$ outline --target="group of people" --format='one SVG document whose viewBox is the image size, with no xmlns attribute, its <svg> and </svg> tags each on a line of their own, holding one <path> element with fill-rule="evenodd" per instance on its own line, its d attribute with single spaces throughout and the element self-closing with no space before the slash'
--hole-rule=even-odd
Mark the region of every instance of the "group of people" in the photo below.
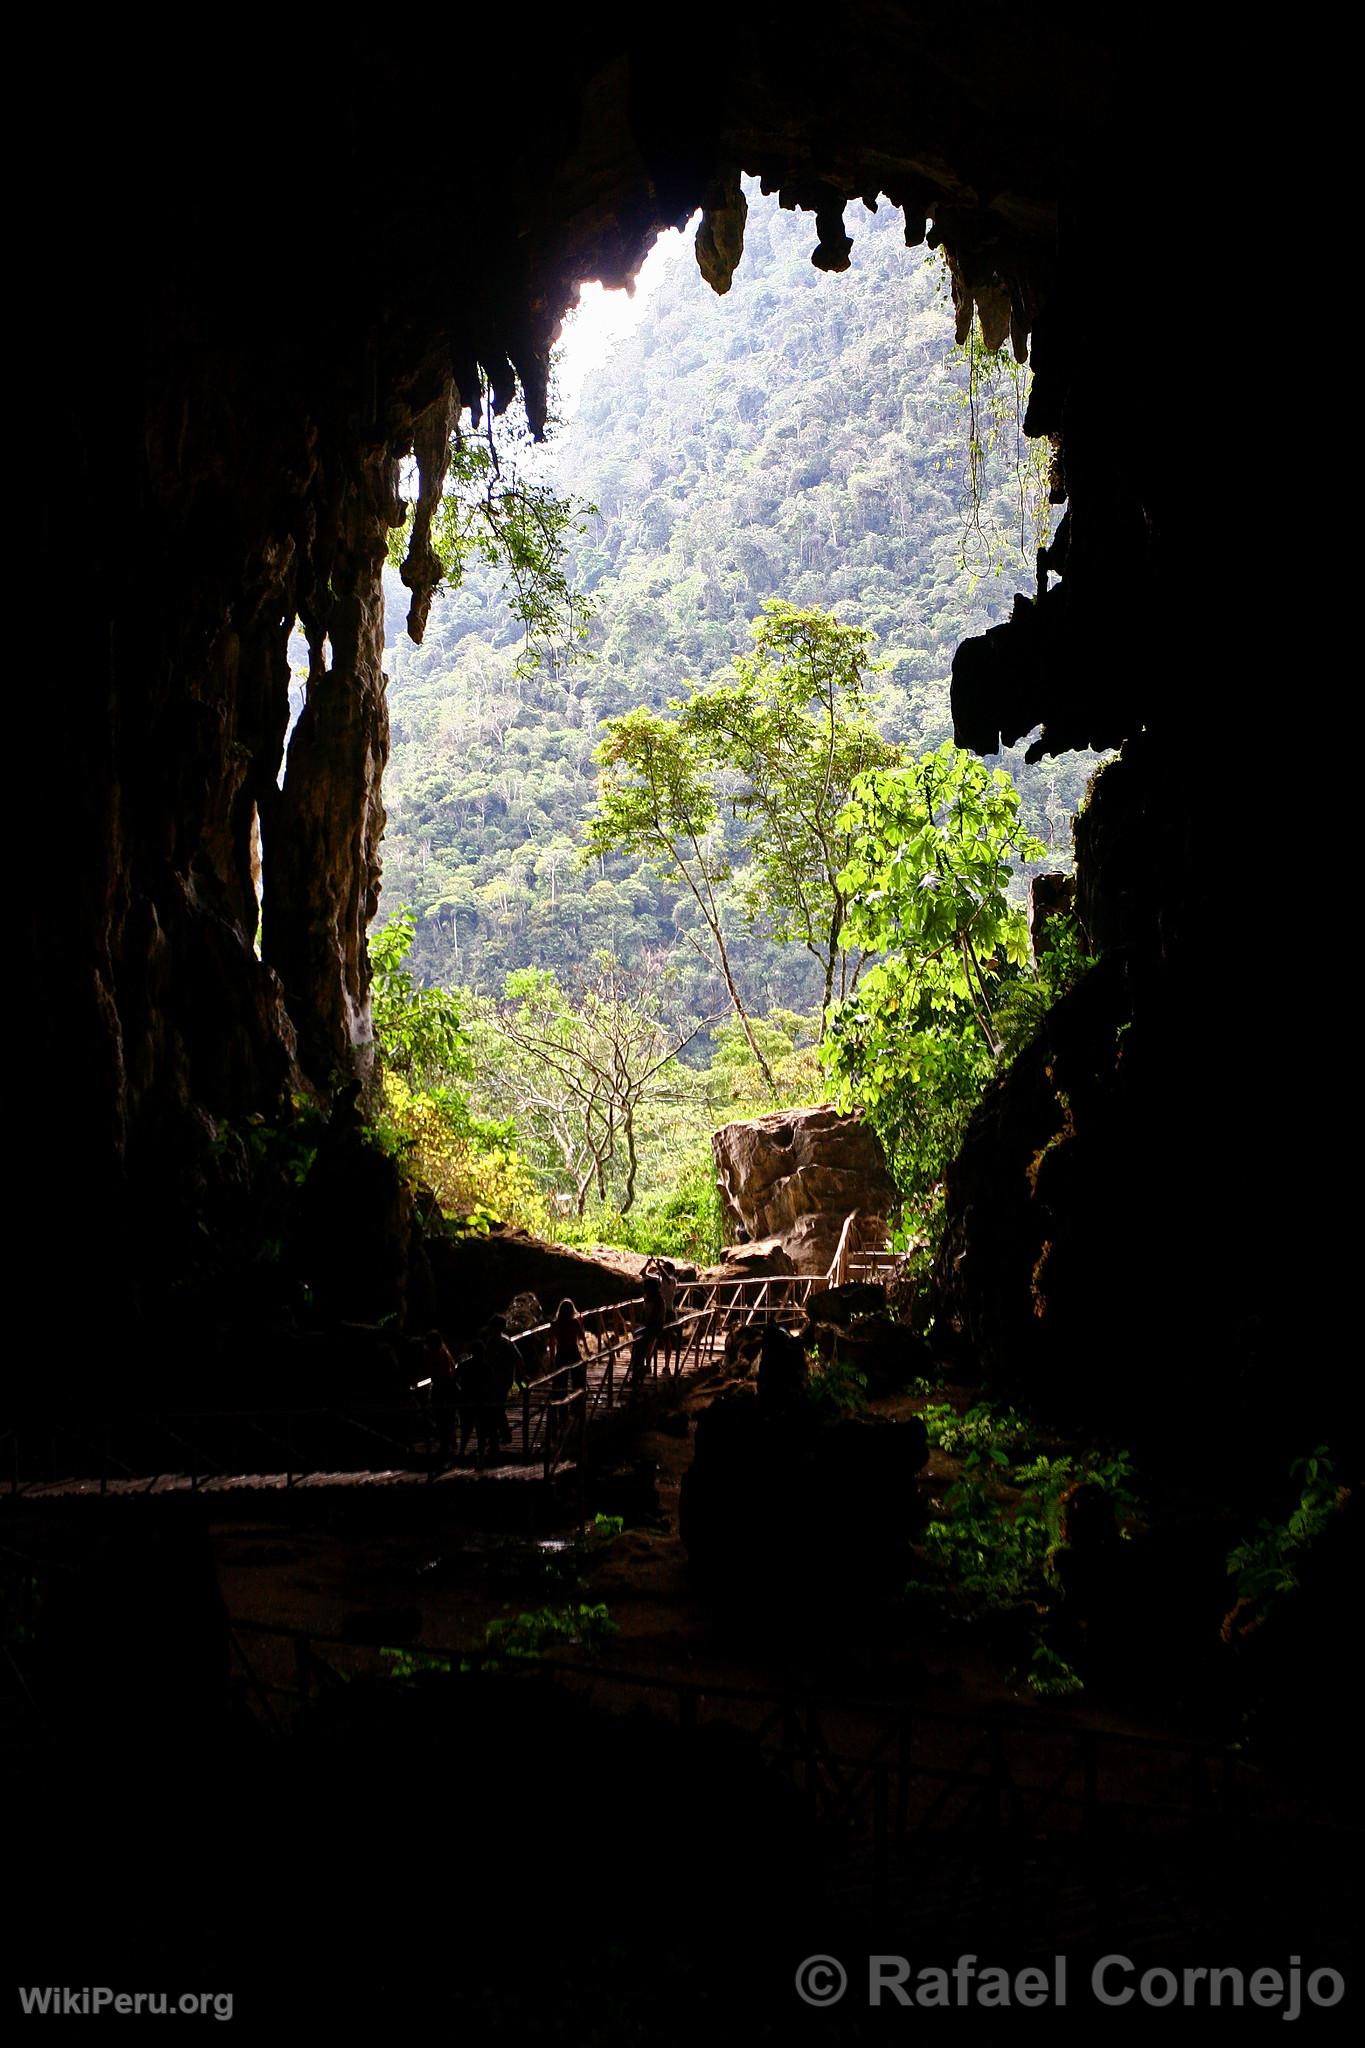
<svg viewBox="0 0 1365 2048">
<path fill-rule="evenodd" d="M 461 1459 L 467 1456 L 471 1439 L 475 1442 L 477 1463 L 484 1464 L 511 1443 L 512 1434 L 507 1411 L 513 1389 L 522 1373 L 521 1362 L 504 1316 L 495 1315 L 483 1326 L 468 1357 L 457 1363 L 438 1330 L 431 1330 L 426 1340 L 426 1365 L 430 1380 L 433 1405 L 451 1451 Z"/>
<path fill-rule="evenodd" d="M 457 1363 L 439 1330 L 431 1330 L 424 1341 L 424 1368 L 429 1380 L 432 1401 L 451 1454 L 463 1460 L 474 1442 L 476 1463 L 483 1466 L 512 1443 L 508 1409 L 514 1388 L 532 1376 L 512 1337 L 507 1316 L 495 1315 L 482 1326 L 468 1356 Z M 641 1274 L 642 1315 L 632 1330 L 627 1384 L 641 1386 L 661 1349 L 667 1350 L 673 1321 L 678 1279 L 671 1260 L 655 1257 L 648 1260 Z M 586 1393 L 588 1385 L 587 1341 L 574 1301 L 562 1299 L 545 1333 L 538 1373 L 565 1372 L 569 1391 Z"/>
</svg>

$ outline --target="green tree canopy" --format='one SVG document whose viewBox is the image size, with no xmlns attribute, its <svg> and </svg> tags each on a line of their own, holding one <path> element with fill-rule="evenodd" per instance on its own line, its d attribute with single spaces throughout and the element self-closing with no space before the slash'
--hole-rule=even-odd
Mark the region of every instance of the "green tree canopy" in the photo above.
<svg viewBox="0 0 1365 2048">
<path fill-rule="evenodd" d="M 410 909 L 402 907 L 369 935 L 374 1043 L 381 1067 L 423 1090 L 448 1087 L 456 1078 L 467 1078 L 472 1068 L 458 1002 L 447 990 L 420 987 L 406 964 L 415 937 L 415 919 Z"/>
<path fill-rule="evenodd" d="M 930 1189 L 1006 1049 L 1002 1022 L 997 1015 L 1001 993 L 1030 959 L 1026 918 L 1007 896 L 1017 866 L 1043 857 L 1047 849 L 1020 824 L 1020 799 L 1007 773 L 947 744 L 911 765 L 870 773 L 859 780 L 840 825 L 852 835 L 852 856 L 840 879 L 848 898 L 850 940 L 881 956 L 838 1011 L 826 1047 L 826 1067 L 844 1100 L 867 1108 L 887 1144 L 903 1188 L 916 1193 Z"/>
<path fill-rule="evenodd" d="M 677 714 L 682 707 L 675 700 L 666 716 L 642 707 L 608 723 L 607 736 L 595 752 L 600 769 L 597 812 L 587 825 L 586 861 L 621 852 L 643 855 L 659 873 L 681 882 L 691 895 L 713 945 L 731 1004 L 774 1100 L 779 1093 L 737 985 L 726 938 L 721 892 L 732 870 L 719 827 L 719 807 L 708 754 Z"/>
<path fill-rule="evenodd" d="M 678 708 L 680 729 L 698 746 L 716 778 L 739 778 L 727 797 L 732 811 L 746 823 L 743 898 L 749 919 L 766 921 L 778 942 L 798 942 L 822 968 L 822 1035 L 834 995 L 845 996 L 856 982 L 861 956 L 852 957 L 846 942 L 847 897 L 841 878 L 852 851 L 851 827 L 845 817 L 854 783 L 865 771 L 897 761 L 900 749 L 882 738 L 872 720 L 872 631 L 842 622 L 818 606 L 798 607 L 780 599 L 767 599 L 752 627 L 753 653 L 732 660 L 732 681 L 717 683 Z"/>
<path fill-rule="evenodd" d="M 821 1033 L 836 993 L 844 997 L 856 983 L 862 955 L 846 945 L 847 896 L 840 877 L 853 845 L 842 819 L 852 788 L 867 769 L 899 759 L 899 750 L 880 736 L 872 719 L 870 630 L 842 623 L 826 610 L 769 599 L 751 628 L 753 652 L 733 658 L 729 676 L 670 704 L 665 714 L 640 707 L 612 721 L 596 755 L 602 770 L 597 814 L 588 827 L 588 858 L 619 852 L 641 854 L 689 890 L 712 940 L 736 1016 L 774 1099 L 779 1091 L 736 984 L 725 928 L 722 889 L 732 876 L 731 853 L 719 828 L 722 804 L 740 824 L 743 865 L 737 900 L 746 920 L 765 924 L 778 942 L 802 944 L 821 966 Z"/>
</svg>

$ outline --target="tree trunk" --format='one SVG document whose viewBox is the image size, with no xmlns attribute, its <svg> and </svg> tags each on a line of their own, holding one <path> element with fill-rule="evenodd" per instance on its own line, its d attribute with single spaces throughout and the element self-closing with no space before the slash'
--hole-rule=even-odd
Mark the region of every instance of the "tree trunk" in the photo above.
<svg viewBox="0 0 1365 2048">
<path fill-rule="evenodd" d="M 633 1123 L 633 1112 L 627 1114 L 624 1123 L 627 1152 L 628 1167 L 623 1199 L 619 1213 L 624 1216 L 633 1204 L 637 1171 L 637 1159 Z"/>
<path fill-rule="evenodd" d="M 824 988 L 820 1016 L 819 1034 L 817 1044 L 823 1045 L 826 1035 L 832 998 L 834 972 L 836 956 L 836 937 L 832 932 L 829 950 L 824 965 Z"/>
<path fill-rule="evenodd" d="M 774 1101 L 780 1101 L 780 1093 L 770 1068 L 757 1042 L 748 1016 L 734 981 L 722 935 L 717 924 L 712 924 L 711 928 L 720 958 L 723 974 L 732 1005 L 741 1024 L 746 1039 Z"/>
</svg>

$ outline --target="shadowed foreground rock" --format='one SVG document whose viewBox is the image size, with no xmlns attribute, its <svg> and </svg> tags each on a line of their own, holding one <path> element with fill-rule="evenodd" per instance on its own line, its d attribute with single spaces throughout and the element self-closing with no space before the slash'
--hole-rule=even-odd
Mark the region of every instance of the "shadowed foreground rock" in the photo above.
<svg viewBox="0 0 1365 2048">
<path fill-rule="evenodd" d="M 802 1343 L 781 1329 L 767 1330 L 759 1360 L 757 1389 L 733 1388 L 721 1394 L 696 1423 L 694 1461 L 682 1479 L 679 1526 L 693 1575 L 709 1598 L 763 1613 L 788 1615 L 813 1600 L 850 1609 L 900 1591 L 908 1565 L 907 1547 L 922 1518 L 914 1479 L 927 1458 L 927 1434 L 918 1419 L 897 1423 L 871 1418 L 828 1420 L 808 1395 Z"/>
<path fill-rule="evenodd" d="M 905 1384 L 917 1372 L 927 1371 L 932 1363 L 932 1351 L 922 1335 L 888 1311 L 886 1291 L 878 1284 L 853 1284 L 813 1292 L 807 1303 L 808 1343 L 812 1343 L 824 1359 L 835 1361 L 861 1375 L 871 1398 L 877 1398 Z"/>
</svg>

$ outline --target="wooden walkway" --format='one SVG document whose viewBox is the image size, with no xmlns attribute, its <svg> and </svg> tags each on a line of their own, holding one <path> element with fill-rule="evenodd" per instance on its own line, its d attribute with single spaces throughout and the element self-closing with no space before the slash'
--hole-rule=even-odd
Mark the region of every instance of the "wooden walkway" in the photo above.
<svg viewBox="0 0 1365 2048">
<path fill-rule="evenodd" d="M 506 1451 L 481 1464 L 450 1455 L 456 1416 L 429 1381 L 421 1381 L 397 1402 L 168 1412 L 93 1424 L 62 1421 L 0 1438 L 0 1497 L 33 1501 L 164 1494 L 248 1495 L 457 1483 L 467 1479 L 546 1482 L 582 1461 L 588 1430 L 608 1416 L 648 1400 L 651 1388 L 714 1367 L 733 1328 L 793 1317 L 828 1276 L 776 1276 L 752 1279 L 710 1279 L 679 1283 L 672 1318 L 642 1370 L 632 1375 L 630 1364 L 643 1297 L 580 1313 L 576 1320 L 585 1357 L 581 1365 L 546 1369 L 552 1327 L 548 1322 L 513 1336 L 523 1371 L 505 1414 Z"/>
</svg>

